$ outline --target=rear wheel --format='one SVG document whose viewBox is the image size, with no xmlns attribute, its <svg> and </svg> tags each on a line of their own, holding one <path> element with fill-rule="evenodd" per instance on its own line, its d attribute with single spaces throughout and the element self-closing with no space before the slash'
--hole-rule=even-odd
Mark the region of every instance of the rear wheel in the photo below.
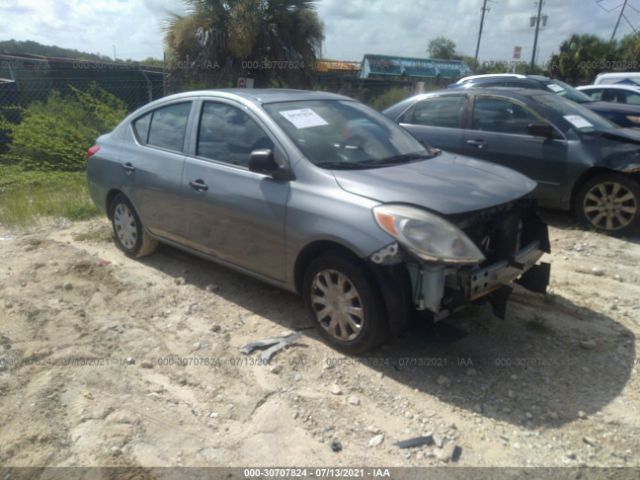
<svg viewBox="0 0 640 480">
<path fill-rule="evenodd" d="M 332 347 L 349 354 L 362 353 L 377 346 L 387 337 L 388 327 L 384 306 L 376 284 L 370 278 L 363 265 L 342 255 L 332 253 L 321 256 L 314 260 L 306 270 L 303 285 L 303 294 L 311 320 L 321 335 Z"/>
<path fill-rule="evenodd" d="M 143 227 L 141 222 L 131 203 L 125 196 L 120 194 L 115 197 L 111 204 L 111 215 L 114 238 L 116 245 L 127 255 L 133 257 L 143 257 L 151 254 L 157 249 L 157 241 L 147 233 Z"/>
<path fill-rule="evenodd" d="M 583 224 L 604 232 L 616 235 L 628 235 L 637 230 L 640 223 L 640 184 L 632 177 L 621 174 L 608 174 L 589 180 L 581 189 L 576 200 L 576 213 Z"/>
</svg>

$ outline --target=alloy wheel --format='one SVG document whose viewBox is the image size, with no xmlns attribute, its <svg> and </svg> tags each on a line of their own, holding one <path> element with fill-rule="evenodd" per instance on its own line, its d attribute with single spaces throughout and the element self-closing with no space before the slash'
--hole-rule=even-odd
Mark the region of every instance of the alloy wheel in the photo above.
<svg viewBox="0 0 640 480">
<path fill-rule="evenodd" d="M 311 287 L 311 301 L 317 320 L 323 329 L 333 337 L 341 341 L 353 341 L 361 334 L 365 319 L 363 305 L 360 295 L 355 286 L 347 276 L 337 270 L 322 270 L 315 275 Z"/>
<path fill-rule="evenodd" d="M 637 200 L 634 194 L 629 188 L 622 184 L 614 181 L 609 181 L 594 185 L 586 194 L 583 201 L 583 210 L 584 214 L 591 224 L 597 228 L 612 231 L 619 230 L 628 226 L 633 222 L 638 210 L 638 205 Z"/>
<path fill-rule="evenodd" d="M 119 240 L 124 247 L 129 250 L 133 250 L 136 244 L 138 236 L 136 219 L 128 206 L 123 203 L 119 203 L 114 210 L 113 218 L 113 222 L 116 234 Z"/>
</svg>

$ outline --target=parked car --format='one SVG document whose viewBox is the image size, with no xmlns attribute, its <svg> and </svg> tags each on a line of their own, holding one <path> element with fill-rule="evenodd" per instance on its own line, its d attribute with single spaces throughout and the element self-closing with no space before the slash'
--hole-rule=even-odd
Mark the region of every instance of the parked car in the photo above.
<svg viewBox="0 0 640 480">
<path fill-rule="evenodd" d="M 381 114 L 347 97 L 326 93 L 289 90 L 238 89 L 177 94 L 151 103 L 130 115 L 110 133 L 100 137 L 87 153 L 89 187 L 94 202 L 111 218 L 116 246 L 132 258 L 151 254 L 161 241 L 230 267 L 303 296 L 311 318 L 322 336 L 333 346 L 346 352 L 362 352 L 403 330 L 415 310 L 425 311 L 437 321 L 474 300 L 489 300 L 498 314 L 503 314 L 511 283 L 516 280 L 533 291 L 544 291 L 548 283 L 549 265 L 536 263 L 549 247 L 547 226 L 538 219 L 528 196 L 536 186 L 533 181 L 511 169 L 430 149 Z"/>
<path fill-rule="evenodd" d="M 598 74 L 594 82 L 595 85 L 606 84 L 617 84 L 621 83 L 630 84 L 640 85 L 640 72 L 612 72 Z"/>
<path fill-rule="evenodd" d="M 578 90 L 587 95 L 594 101 L 601 101 L 635 105 L 640 105 L 640 86 L 625 85 L 619 84 L 611 85 L 603 84 L 601 85 L 592 85 L 577 87 Z"/>
<path fill-rule="evenodd" d="M 605 119 L 576 103 L 556 95 L 539 90 L 495 88 L 481 89 L 448 90 L 415 96 L 390 107 L 383 113 L 404 127 L 420 140 L 447 151 L 467 155 L 513 168 L 539 182 L 534 195 L 542 206 L 574 211 L 583 224 L 609 233 L 625 235 L 635 231 L 640 223 L 640 134 L 635 130 L 617 128 Z"/>
<path fill-rule="evenodd" d="M 489 74 L 466 77 L 448 87 L 453 89 L 464 88 L 482 88 L 505 87 L 535 89 L 551 92 L 573 101 L 606 118 L 620 127 L 629 128 L 640 128 L 640 106 L 628 105 L 592 100 L 589 96 L 565 83 L 557 80 L 553 80 L 543 76 L 532 75 L 502 74 Z"/>
</svg>

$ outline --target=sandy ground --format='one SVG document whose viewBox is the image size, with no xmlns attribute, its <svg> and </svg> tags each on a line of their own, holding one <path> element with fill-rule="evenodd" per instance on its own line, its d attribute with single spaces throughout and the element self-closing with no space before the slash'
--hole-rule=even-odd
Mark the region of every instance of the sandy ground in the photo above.
<svg viewBox="0 0 640 480">
<path fill-rule="evenodd" d="M 143 261 L 128 260 L 111 244 L 107 220 L 38 227 L 26 232 L 0 231 L 0 464 L 7 466 L 63 466 L 130 465 L 143 466 L 350 465 L 421 466 L 451 464 L 470 466 L 640 466 L 640 382 L 635 341 L 640 333 L 640 242 L 620 240 L 576 229 L 564 217 L 552 218 L 552 282 L 550 294 L 541 297 L 518 289 L 512 299 L 505 322 L 493 317 L 488 308 L 475 307 L 435 327 L 419 325 L 407 336 L 364 358 L 348 358 L 325 346 L 307 322 L 301 299 L 165 246 Z M 278 353 L 269 365 L 260 364 L 258 354 L 243 356 L 239 350 L 244 343 L 298 329 L 304 334 L 298 344 Z M 393 445 L 394 441 L 431 433 L 436 443 L 404 451 Z M 335 453 L 330 446 L 337 441 L 343 449 Z"/>
</svg>

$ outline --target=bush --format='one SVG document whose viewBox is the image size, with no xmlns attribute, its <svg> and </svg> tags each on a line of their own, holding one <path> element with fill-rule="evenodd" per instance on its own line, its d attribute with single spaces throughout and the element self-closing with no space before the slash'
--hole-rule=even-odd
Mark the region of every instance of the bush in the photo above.
<svg viewBox="0 0 640 480">
<path fill-rule="evenodd" d="M 397 87 L 387 90 L 385 93 L 374 98 L 370 102 L 370 106 L 376 110 L 381 111 L 407 98 L 411 96 L 411 92 L 408 88 L 402 87 Z"/>
<path fill-rule="evenodd" d="M 77 171 L 85 168 L 84 154 L 98 136 L 110 131 L 126 116 L 127 112 L 125 105 L 120 99 L 92 84 L 87 90 L 83 91 L 70 86 L 70 94 L 62 95 L 58 92 L 53 92 L 45 102 L 34 102 L 22 111 L 22 121 L 16 125 L 6 121 L 0 121 L 0 127 L 9 131 L 11 142 L 8 152 L 2 156 L 6 163 L 16 163 L 27 169 L 46 171 Z"/>
</svg>

